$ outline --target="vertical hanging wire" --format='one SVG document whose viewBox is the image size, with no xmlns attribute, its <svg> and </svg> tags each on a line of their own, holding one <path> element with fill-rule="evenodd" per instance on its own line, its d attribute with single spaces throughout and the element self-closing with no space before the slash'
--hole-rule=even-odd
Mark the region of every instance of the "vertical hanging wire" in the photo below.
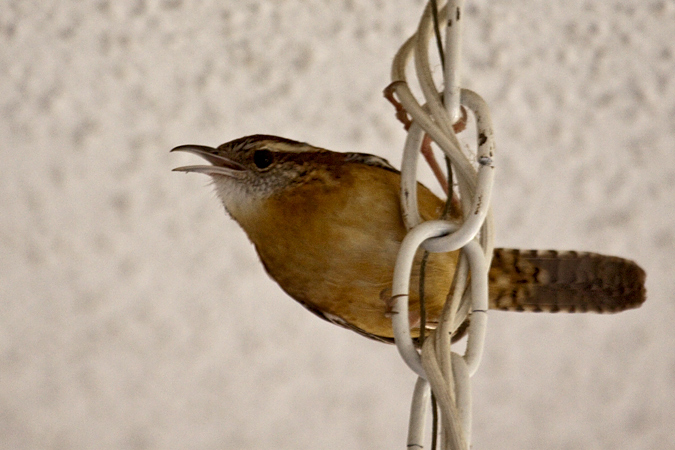
<svg viewBox="0 0 675 450">
<path fill-rule="evenodd" d="M 450 115 L 451 123 L 455 123 L 461 118 L 460 95 L 460 82 L 461 54 L 463 14 L 462 13 L 464 0 L 448 0 L 448 10 L 446 28 L 446 40 L 445 53 L 448 63 L 444 65 L 444 78 L 445 82 L 444 97 L 444 103 Z"/>
<path fill-rule="evenodd" d="M 432 387 L 433 395 L 441 410 L 441 444 L 444 449 L 468 449 L 471 433 L 471 403 L 469 378 L 476 370 L 482 352 L 487 304 L 487 262 L 484 256 L 492 253 L 492 228 L 489 207 L 493 175 L 494 144 L 488 110 L 477 94 L 459 88 L 459 68 L 462 0 L 450 0 L 440 12 L 435 0 L 430 0 L 420 22 L 417 33 L 402 46 L 394 60 L 390 90 L 395 93 L 404 109 L 412 119 L 402 165 L 402 212 L 409 234 L 402 242 L 396 265 L 392 290 L 393 309 L 392 322 L 397 346 L 404 360 L 420 376 L 413 398 L 408 438 L 408 448 L 421 448 L 423 444 L 425 410 L 429 405 L 428 385 Z M 448 197 L 441 220 L 422 222 L 417 209 L 415 166 L 418 151 L 426 133 L 433 139 L 451 163 L 448 168 Z M 424 277 L 428 252 L 456 251 L 466 248 L 459 260 L 451 294 L 433 338 L 426 336 L 427 313 L 424 304 Z M 422 346 L 422 359 L 412 340 L 408 316 L 409 277 L 415 254 L 420 246 L 424 247 L 425 255 L 420 270 L 420 336 L 418 341 Z M 464 115 L 461 104 L 475 112 L 477 134 L 476 159 L 472 162 L 466 159 L 457 140 L 455 123 Z M 441 98 L 431 76 L 428 58 L 428 44 L 431 28 L 434 32 L 444 71 L 445 89 Z M 464 321 L 470 309 L 472 314 L 466 353 L 462 356 L 450 352 L 450 336 Z M 414 51 L 415 69 L 427 104 L 423 106 L 418 103 L 407 85 L 405 65 Z M 465 220 L 460 224 L 445 220 L 453 201 L 454 169 L 457 169 L 458 188 Z M 444 50 L 441 42 L 440 23 L 446 20 L 446 45 Z M 463 296 L 470 268 L 470 295 Z M 480 230 L 480 245 L 475 237 Z M 437 434 L 431 440 L 435 445 Z"/>
</svg>

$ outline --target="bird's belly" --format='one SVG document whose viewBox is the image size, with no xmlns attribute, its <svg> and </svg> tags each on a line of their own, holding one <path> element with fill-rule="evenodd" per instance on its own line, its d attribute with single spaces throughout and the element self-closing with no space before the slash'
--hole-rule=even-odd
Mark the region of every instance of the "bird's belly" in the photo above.
<svg viewBox="0 0 675 450">
<path fill-rule="evenodd" d="M 336 316 L 354 328 L 382 337 L 392 337 L 390 296 L 394 268 L 400 244 L 407 232 L 401 218 L 398 182 L 398 175 L 385 170 L 371 171 L 359 168 L 366 171 L 360 183 L 342 178 L 332 186 L 305 185 L 277 197 L 272 197 L 256 207 L 257 215 L 238 219 L 254 244 L 270 276 L 292 297 L 312 310 Z M 425 302 L 431 318 L 438 316 L 449 288 L 457 255 L 435 254 L 430 256 L 425 279 Z M 444 204 L 429 192 L 421 188 L 421 210 L 425 218 L 435 218 Z M 419 251 L 411 279 L 410 300 L 411 310 L 419 311 L 419 263 L 423 254 Z M 366 192 L 358 188 L 365 184 L 371 188 Z M 386 177 L 375 182 L 371 177 Z"/>
<path fill-rule="evenodd" d="M 304 305 L 339 317 L 357 327 L 379 332 L 391 327 L 390 321 L 387 317 L 388 307 L 388 297 L 387 292 L 391 283 L 399 242 L 384 242 L 370 239 L 364 242 L 353 236 L 348 240 L 335 238 L 336 230 L 326 230 L 330 235 L 318 242 L 309 235 L 299 239 L 292 239 L 294 245 L 287 245 L 280 232 L 275 246 L 257 246 L 257 250 L 266 269 L 272 278 L 292 297 Z"/>
<path fill-rule="evenodd" d="M 257 248 L 266 270 L 285 292 L 305 306 L 339 317 L 351 326 L 377 336 L 393 337 L 391 321 L 391 287 L 395 262 L 400 244 L 398 240 L 356 236 L 352 233 L 351 239 L 330 239 L 315 242 L 308 236 L 304 240 L 293 239 L 294 246 L 286 245 L 280 235 L 275 249 L 267 245 Z M 435 254 L 430 256 L 425 277 L 425 300 L 430 320 L 434 320 L 439 315 L 450 285 L 456 257 L 450 254 Z M 411 282 L 410 301 L 411 317 L 419 317 L 419 262 L 422 255 L 419 251 Z"/>
</svg>

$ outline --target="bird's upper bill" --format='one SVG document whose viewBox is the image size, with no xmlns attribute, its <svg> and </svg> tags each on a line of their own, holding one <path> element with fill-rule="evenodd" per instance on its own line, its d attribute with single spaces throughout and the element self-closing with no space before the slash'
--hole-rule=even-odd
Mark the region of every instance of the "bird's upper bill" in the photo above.
<svg viewBox="0 0 675 450">
<path fill-rule="evenodd" d="M 212 164 L 210 165 L 198 165 L 184 166 L 173 169 L 173 171 L 191 172 L 204 173 L 210 175 L 222 175 L 233 178 L 240 178 L 245 174 L 246 170 L 244 166 L 221 155 L 217 154 L 218 150 L 212 147 L 197 145 L 182 145 L 172 149 L 171 152 L 176 151 L 183 151 L 192 153 L 200 156 Z"/>
</svg>

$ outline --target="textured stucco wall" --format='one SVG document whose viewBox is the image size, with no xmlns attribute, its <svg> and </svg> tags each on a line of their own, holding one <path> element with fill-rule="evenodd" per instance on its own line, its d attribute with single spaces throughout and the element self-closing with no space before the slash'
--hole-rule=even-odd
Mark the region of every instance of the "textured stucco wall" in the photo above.
<svg viewBox="0 0 675 450">
<path fill-rule="evenodd" d="M 404 448 L 413 377 L 391 346 L 374 343 L 318 320 L 287 297 L 265 274 L 243 232 L 224 214 L 205 177 L 170 173 L 171 168 L 195 161 L 188 155 L 168 155 L 169 148 L 182 143 L 216 144 L 253 132 L 278 134 L 342 151 L 379 153 L 398 165 L 404 134 L 381 95 L 394 51 L 415 28 L 422 1 L 138 1 L 3 1 L 0 8 L 0 449 Z M 655 449 L 671 447 L 675 439 L 675 285 L 672 259 L 675 251 L 675 10 L 674 1 L 554 0 L 467 0 L 464 72 L 465 85 L 481 93 L 492 107 L 500 160 L 494 203 L 499 245 L 532 248 L 585 249 L 637 259 L 648 272 L 648 302 L 639 310 L 615 316 L 556 316 L 491 313 L 485 360 L 474 381 L 474 449 Z"/>
</svg>

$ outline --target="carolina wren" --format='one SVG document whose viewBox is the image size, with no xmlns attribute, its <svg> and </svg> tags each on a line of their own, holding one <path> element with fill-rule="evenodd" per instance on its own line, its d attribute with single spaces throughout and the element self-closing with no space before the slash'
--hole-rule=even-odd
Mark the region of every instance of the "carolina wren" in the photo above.
<svg viewBox="0 0 675 450">
<path fill-rule="evenodd" d="M 211 164 L 180 167 L 175 171 L 204 173 L 212 178 L 216 191 L 227 211 L 242 227 L 254 245 L 267 272 L 287 294 L 324 319 L 378 340 L 391 341 L 393 337 L 390 316 L 390 289 L 397 252 L 406 230 L 401 218 L 400 195 L 400 173 L 381 157 L 360 153 L 338 153 L 276 136 L 254 135 L 234 140 L 215 148 L 197 145 L 182 145 L 171 150 L 192 152 L 206 159 Z M 621 258 L 590 253 L 503 249 L 495 249 L 489 276 L 490 308 L 519 311 L 616 312 L 639 306 L 645 299 L 645 272 L 635 263 Z M 459 252 L 429 254 L 425 273 L 425 304 L 429 324 L 438 318 L 449 291 Z M 439 218 L 445 203 L 420 183 L 418 187 L 419 211 L 424 220 Z M 423 254 L 420 250 L 411 281 L 410 304 L 411 317 L 419 317 L 419 263 Z M 455 208 L 450 213 L 452 220 L 460 220 L 462 214 Z"/>
</svg>

